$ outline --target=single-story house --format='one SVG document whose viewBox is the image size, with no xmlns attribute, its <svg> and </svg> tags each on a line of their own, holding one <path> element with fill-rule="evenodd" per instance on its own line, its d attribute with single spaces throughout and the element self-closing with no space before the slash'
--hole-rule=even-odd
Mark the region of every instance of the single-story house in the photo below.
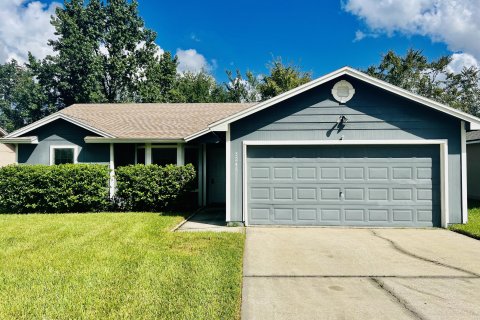
<svg viewBox="0 0 480 320">
<path fill-rule="evenodd" d="M 480 200 L 480 131 L 471 131 L 467 133 L 467 170 L 468 182 L 467 186 L 468 192 L 468 198 L 471 199 Z"/>
<path fill-rule="evenodd" d="M 315 225 L 444 227 L 452 223 L 467 222 L 466 131 L 480 129 L 480 119 L 384 82 L 348 67 L 345 67 L 261 103 L 186 104 L 76 104 L 9 134 L 1 141 L 16 144 L 18 163 L 37 164 L 54 164 L 72 162 L 109 164 L 111 168 L 136 163 L 178 164 L 193 163 L 198 171 L 198 205 L 225 204 L 227 222 L 243 222 L 247 225 Z"/>
<path fill-rule="evenodd" d="M 15 148 L 13 145 L 9 144 L 0 143 L 0 167 L 15 163 Z M 8 134 L 3 128 L 0 128 L 0 138 L 2 138 Z"/>
</svg>

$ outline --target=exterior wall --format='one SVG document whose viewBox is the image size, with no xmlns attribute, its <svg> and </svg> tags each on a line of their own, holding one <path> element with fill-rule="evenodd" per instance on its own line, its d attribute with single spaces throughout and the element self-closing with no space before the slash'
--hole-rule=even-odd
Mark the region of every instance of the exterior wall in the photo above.
<svg viewBox="0 0 480 320">
<path fill-rule="evenodd" d="M 31 164 L 41 164 L 50 165 L 50 147 L 57 145 L 67 145 L 78 146 L 79 153 L 78 158 L 78 163 L 95 163 L 108 164 L 110 155 L 109 152 L 109 144 L 86 144 L 84 140 L 85 136 L 96 136 L 93 133 L 68 122 L 63 120 L 57 120 L 26 134 L 28 136 L 38 136 L 39 143 L 35 145 L 18 144 L 18 163 Z"/>
<path fill-rule="evenodd" d="M 479 143 L 475 144 L 467 144 L 467 182 L 468 198 L 480 200 L 480 144 Z"/>
<path fill-rule="evenodd" d="M 1 144 L 0 142 L 0 167 L 15 163 L 16 156 L 15 155 L 15 147 L 14 145 L 6 144 Z"/>
<path fill-rule="evenodd" d="M 230 160 L 230 221 L 242 221 L 242 167 L 242 141 L 247 140 L 259 141 L 280 140 L 397 140 L 448 139 L 449 189 L 449 223 L 461 223 L 462 212 L 461 201 L 461 124 L 459 120 L 353 78 L 344 76 L 303 93 L 264 110 L 230 124 Z M 342 79 L 349 81 L 356 90 L 354 97 L 343 106 L 333 99 L 331 92 L 333 85 Z M 337 130 L 337 120 L 341 114 L 349 118 L 343 129 Z"/>
</svg>

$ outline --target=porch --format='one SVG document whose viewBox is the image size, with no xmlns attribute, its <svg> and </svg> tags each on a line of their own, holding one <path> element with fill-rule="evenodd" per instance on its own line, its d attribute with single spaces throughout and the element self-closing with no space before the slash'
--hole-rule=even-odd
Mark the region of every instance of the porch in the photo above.
<svg viewBox="0 0 480 320">
<path fill-rule="evenodd" d="M 143 164 L 147 165 L 151 164 L 164 165 L 173 164 L 179 166 L 189 164 L 193 165 L 197 174 L 196 181 L 197 188 L 193 191 L 194 195 L 192 200 L 195 201 L 195 207 L 212 206 L 224 206 L 226 197 L 226 154 L 225 143 L 221 141 L 215 141 L 210 143 L 182 143 L 178 142 L 172 143 L 138 142 L 110 143 L 110 158 L 109 165 L 111 172 L 110 194 L 113 198 L 115 191 L 115 181 L 114 177 L 116 168 L 123 166 L 138 164 Z"/>
</svg>

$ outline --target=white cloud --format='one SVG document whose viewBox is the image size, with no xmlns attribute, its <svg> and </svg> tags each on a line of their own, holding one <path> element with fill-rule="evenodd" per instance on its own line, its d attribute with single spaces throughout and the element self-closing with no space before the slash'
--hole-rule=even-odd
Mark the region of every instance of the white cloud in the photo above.
<svg viewBox="0 0 480 320">
<path fill-rule="evenodd" d="M 177 69 L 179 73 L 190 72 L 194 73 L 198 73 L 203 70 L 210 71 L 212 67 L 204 56 L 196 51 L 195 49 L 189 49 L 185 50 L 181 49 L 177 49 L 176 54 L 178 58 L 179 63 Z"/>
<path fill-rule="evenodd" d="M 450 72 L 457 73 L 461 72 L 464 67 L 468 68 L 471 67 L 479 67 L 479 64 L 477 60 L 472 55 L 465 53 L 456 53 L 452 55 L 452 60 L 446 69 Z"/>
<path fill-rule="evenodd" d="M 360 41 L 366 37 L 367 36 L 363 31 L 359 30 L 357 30 L 355 34 L 354 42 Z"/>
<path fill-rule="evenodd" d="M 28 51 L 31 51 L 34 56 L 38 58 L 43 58 L 48 54 L 52 54 L 52 50 L 47 44 L 48 39 L 54 39 L 54 29 L 50 23 L 51 15 L 54 15 L 56 7 L 61 5 L 55 2 L 48 5 L 39 1 L 17 0 L 0 0 L 0 64 L 13 58 L 21 62 L 25 62 L 28 56 Z"/>
<path fill-rule="evenodd" d="M 363 39 L 368 37 L 369 38 L 378 38 L 379 34 L 377 33 L 366 33 L 360 30 L 357 30 L 355 33 L 355 37 L 353 41 L 353 42 L 357 42 L 363 40 Z"/>
<path fill-rule="evenodd" d="M 191 33 L 190 36 L 190 38 L 192 41 L 199 42 L 201 41 L 199 37 L 194 33 Z"/>
<path fill-rule="evenodd" d="M 480 1 L 475 0 L 352 0 L 346 0 L 343 5 L 344 10 L 360 18 L 374 34 L 384 33 L 390 36 L 399 33 L 407 35 L 420 35 L 429 37 L 433 41 L 446 43 L 449 49 L 454 52 L 465 52 L 478 61 L 480 57 L 480 42 L 478 38 L 480 31 Z M 365 37 L 357 32 L 355 39 L 360 40 Z"/>
</svg>

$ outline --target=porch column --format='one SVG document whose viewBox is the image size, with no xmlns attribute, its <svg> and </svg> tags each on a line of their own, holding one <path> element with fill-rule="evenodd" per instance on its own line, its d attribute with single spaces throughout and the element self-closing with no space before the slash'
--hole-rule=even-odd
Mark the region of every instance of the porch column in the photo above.
<svg viewBox="0 0 480 320">
<path fill-rule="evenodd" d="M 199 145 L 198 152 L 198 173 L 197 171 L 198 179 L 198 184 L 197 188 L 198 192 L 198 206 L 203 206 L 203 191 L 204 193 L 203 184 L 203 178 L 204 180 L 203 173 L 203 145 Z"/>
<path fill-rule="evenodd" d="M 114 144 L 112 143 L 110 143 L 110 159 L 109 163 L 110 175 L 110 198 L 113 198 L 115 193 L 115 184 L 114 159 Z"/>
<path fill-rule="evenodd" d="M 185 145 L 182 143 L 178 143 L 177 146 L 177 158 L 176 162 L 177 166 L 183 166 L 185 163 Z"/>
<path fill-rule="evenodd" d="M 207 153 L 206 144 L 202 144 L 202 155 L 203 161 L 201 170 L 203 170 L 203 178 L 202 185 L 203 183 L 202 190 L 203 188 L 202 199 L 202 203 L 205 207 L 207 204 Z"/>
<path fill-rule="evenodd" d="M 152 148 L 151 143 L 146 143 L 145 146 L 145 165 L 147 165 L 152 164 Z"/>
</svg>

